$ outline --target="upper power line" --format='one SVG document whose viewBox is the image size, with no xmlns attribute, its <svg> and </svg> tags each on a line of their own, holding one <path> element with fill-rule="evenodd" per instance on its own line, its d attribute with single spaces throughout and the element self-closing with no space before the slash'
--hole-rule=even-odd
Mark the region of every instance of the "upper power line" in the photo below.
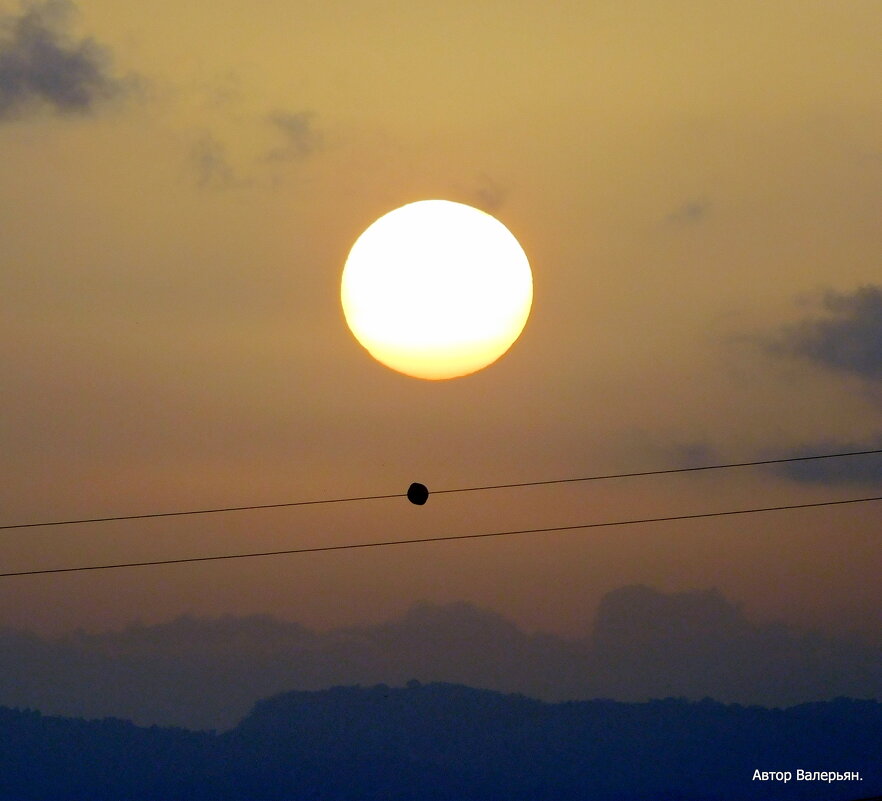
<svg viewBox="0 0 882 801">
<path fill-rule="evenodd" d="M 882 449 L 864 450 L 748 461 L 608 474 L 599 474 L 586 476 L 524 482 L 433 490 L 431 494 L 447 494 L 582 482 L 654 476 L 781 464 L 817 460 L 880 454 Z M 17 529 L 137 520 L 182 516 L 187 516 L 274 509 L 303 506 L 378 500 L 408 497 L 406 493 L 398 493 L 296 501 L 268 504 L 262 504 L 110 516 L 0 525 L 0 531 Z"/>
</svg>

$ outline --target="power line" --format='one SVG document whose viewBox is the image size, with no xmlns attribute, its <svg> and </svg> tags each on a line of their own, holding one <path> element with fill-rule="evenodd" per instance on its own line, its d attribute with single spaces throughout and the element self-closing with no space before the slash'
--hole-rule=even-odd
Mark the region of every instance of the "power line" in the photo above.
<svg viewBox="0 0 882 801">
<path fill-rule="evenodd" d="M 882 449 L 854 451 L 827 454 L 780 458 L 732 463 L 726 463 L 678 468 L 673 468 L 614 474 L 605 474 L 582 477 L 516 483 L 488 486 L 480 486 L 446 490 L 435 490 L 432 494 L 439 494 L 535 486 L 555 484 L 607 480 L 625 478 L 644 477 L 684 473 L 770 465 L 815 460 L 878 454 L 882 453 Z"/>
<path fill-rule="evenodd" d="M 780 464 L 804 461 L 881 454 L 882 449 L 865 450 L 740 462 L 611 474 L 604 474 L 558 479 L 435 490 L 431 494 L 447 494 L 570 483 L 642 477 Z M 378 500 L 407 497 L 405 492 L 388 494 L 275 503 L 140 514 L 0 525 L 0 531 L 7 530 L 148 519 L 274 509 L 304 506 Z"/>
<path fill-rule="evenodd" d="M 329 504 L 405 497 L 405 493 L 302 501 L 268 504 L 177 511 L 91 518 L 28 523 L 20 524 L 0 525 L 0 530 L 6 530 L 109 522 L 139 520 L 155 518 L 201 515 L 232 512 L 260 510 L 313 505 Z"/>
<path fill-rule="evenodd" d="M 783 511 L 882 501 L 882 496 L 831 501 L 697 513 L 681 515 L 578 524 L 573 525 L 483 533 L 409 539 L 377 541 L 366 543 L 352 543 L 263 552 L 217 555 L 111 564 L 81 566 L 0 573 L 0 578 L 140 567 L 276 556 L 371 548 L 388 546 L 500 537 L 521 534 L 531 534 L 644 524 Z"/>
</svg>

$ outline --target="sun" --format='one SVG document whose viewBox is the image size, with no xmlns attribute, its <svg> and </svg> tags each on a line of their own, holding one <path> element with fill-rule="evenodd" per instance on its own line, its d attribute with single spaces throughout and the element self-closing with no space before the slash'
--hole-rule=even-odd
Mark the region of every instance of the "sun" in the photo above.
<svg viewBox="0 0 882 801">
<path fill-rule="evenodd" d="M 445 200 L 424 200 L 405 205 L 380 217 L 359 236 L 348 255 L 342 275 L 341 299 L 346 322 L 359 343 L 379 362 L 406 375 L 430 380 L 447 379 L 471 374 L 497 361 L 520 336 L 530 313 L 533 294 L 532 273 L 525 253 L 511 232 L 493 216 L 467 205 Z"/>
</svg>

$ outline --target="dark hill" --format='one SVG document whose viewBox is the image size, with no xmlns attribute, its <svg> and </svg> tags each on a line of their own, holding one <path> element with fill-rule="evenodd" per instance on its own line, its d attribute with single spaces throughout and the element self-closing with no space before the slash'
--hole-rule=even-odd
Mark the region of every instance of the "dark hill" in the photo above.
<svg viewBox="0 0 882 801">
<path fill-rule="evenodd" d="M 711 801 L 794 800 L 843 801 L 882 793 L 882 703 L 847 699 L 775 709 L 669 699 L 639 704 L 599 701 L 550 703 L 461 686 L 412 682 L 406 687 L 339 687 L 319 692 L 292 692 L 264 700 L 234 730 L 221 734 L 134 726 L 117 720 L 88 721 L 44 717 L 32 712 L 0 710 L 0 801 L 164 799 L 260 801 L 271 799 L 435 801 Z M 796 782 L 796 770 L 861 772 L 861 781 Z M 792 771 L 791 782 L 753 780 L 756 771 Z"/>
</svg>

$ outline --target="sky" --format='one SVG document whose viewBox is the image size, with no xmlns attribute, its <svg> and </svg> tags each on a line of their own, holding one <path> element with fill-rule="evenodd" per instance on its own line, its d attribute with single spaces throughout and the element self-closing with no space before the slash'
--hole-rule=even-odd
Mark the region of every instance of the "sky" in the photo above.
<svg viewBox="0 0 882 801">
<path fill-rule="evenodd" d="M 877 1 L 590 0 L 579 2 L 289 2 L 0 2 L 0 524 L 401 493 L 414 481 L 446 489 L 882 447 L 882 50 L 882 10 Z M 604 592 L 639 582 L 667 591 L 717 588 L 755 618 L 878 636 L 882 626 L 878 503 L 791 512 L 222 562 L 0 579 L 0 624 L 43 631 L 98 630 L 179 616 L 267 613 L 320 628 L 383 621 L 419 601 L 468 601 L 505 614 L 527 629 L 583 636 Z M 396 499 L 283 510 L 3 531 L 2 572 L 580 524 L 879 495 L 882 464 L 877 456 L 772 471 L 756 469 L 432 496 L 424 508 Z M 339 304 L 339 284 L 345 256 L 362 230 L 390 209 L 428 197 L 469 203 L 496 215 L 520 241 L 533 268 L 534 304 L 523 335 L 497 364 L 466 378 L 429 383 L 395 373 L 374 361 L 350 335 Z"/>
</svg>

